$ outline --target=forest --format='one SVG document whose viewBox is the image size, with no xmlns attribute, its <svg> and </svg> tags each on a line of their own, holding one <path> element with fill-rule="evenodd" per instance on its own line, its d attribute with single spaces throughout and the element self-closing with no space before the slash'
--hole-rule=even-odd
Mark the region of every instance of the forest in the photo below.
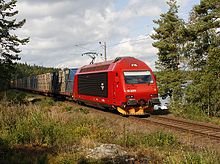
<svg viewBox="0 0 220 164">
<path fill-rule="evenodd" d="M 210 116 L 220 116 L 220 1 L 216 0 L 201 0 L 200 4 L 194 6 L 189 15 L 189 19 L 188 21 L 181 19 L 178 15 L 179 5 L 178 7 L 175 0 L 171 0 L 167 2 L 169 9 L 167 12 L 160 15 L 160 19 L 154 21 L 156 27 L 154 29 L 156 33 L 150 36 L 154 41 L 153 46 L 159 50 L 157 54 L 158 58 L 156 65 L 159 71 L 157 72 L 158 76 L 159 86 L 161 93 L 164 93 L 168 88 L 172 89 L 172 102 L 171 107 L 176 110 L 192 113 L 201 113 Z M 182 86 L 187 83 L 187 88 Z"/>
</svg>

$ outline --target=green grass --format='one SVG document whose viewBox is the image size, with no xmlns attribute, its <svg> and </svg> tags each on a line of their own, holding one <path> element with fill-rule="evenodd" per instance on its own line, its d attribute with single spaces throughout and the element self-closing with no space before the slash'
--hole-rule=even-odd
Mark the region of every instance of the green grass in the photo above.
<svg viewBox="0 0 220 164">
<path fill-rule="evenodd" d="M 96 146 L 103 143 L 108 143 L 120 145 L 128 152 L 149 158 L 151 162 L 164 163 L 220 163 L 220 157 L 219 152 L 207 149 L 196 149 L 193 147 L 185 145 L 179 141 L 178 137 L 172 133 L 159 130 L 150 133 L 140 129 L 141 126 L 135 126 L 126 119 L 117 120 L 90 112 L 88 107 L 80 107 L 55 101 L 48 98 L 34 104 L 18 103 L 12 102 L 12 100 L 4 99 L 0 102 L 0 163 L 15 163 L 19 158 L 24 163 L 28 163 L 33 162 L 37 163 L 41 162 L 58 163 L 78 163 L 82 162 L 93 163 L 103 163 L 104 158 L 98 160 L 85 158 L 85 150 Z"/>
<path fill-rule="evenodd" d="M 175 153 L 171 152 L 166 153 L 166 156 L 163 161 L 164 163 L 171 164 L 171 163 L 174 164 L 178 163 L 185 164 L 216 164 L 220 162 L 220 160 L 219 153 L 218 153 L 213 150 L 209 150 L 205 149 L 195 150 L 194 148 L 188 147 L 184 147 L 180 146 L 181 149 L 177 149 L 177 150 Z"/>
<path fill-rule="evenodd" d="M 174 104 L 175 103 L 171 104 L 170 108 L 170 112 L 174 114 L 176 116 L 189 119 L 192 120 L 206 122 L 210 122 L 215 124 L 220 125 L 220 118 L 218 117 L 216 117 L 208 116 L 207 113 L 205 113 L 199 109 L 198 108 L 198 107 L 192 105 L 190 106 L 185 106 L 180 104 L 182 103 L 176 103 Z"/>
</svg>

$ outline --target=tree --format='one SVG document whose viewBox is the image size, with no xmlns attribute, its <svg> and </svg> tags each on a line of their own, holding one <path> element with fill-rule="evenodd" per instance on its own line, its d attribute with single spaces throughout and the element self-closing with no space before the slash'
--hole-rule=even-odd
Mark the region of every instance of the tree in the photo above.
<svg viewBox="0 0 220 164">
<path fill-rule="evenodd" d="M 151 35 L 152 39 L 156 40 L 153 44 L 154 47 L 158 48 L 159 52 L 157 53 L 158 57 L 158 60 L 156 64 L 157 68 L 161 70 L 170 70 L 175 71 L 179 69 L 180 62 L 180 58 L 181 46 L 183 42 L 183 38 L 182 36 L 184 25 L 184 21 L 179 18 L 177 14 L 178 12 L 178 7 L 176 4 L 176 0 L 170 0 L 166 3 L 169 5 L 169 9 L 167 13 L 163 14 L 160 15 L 161 18 L 157 20 L 154 20 L 154 23 L 158 24 L 158 28 L 154 28 L 155 34 Z"/>
<path fill-rule="evenodd" d="M 173 94 L 174 100 L 178 99 L 181 95 L 181 84 L 183 81 L 183 72 L 180 71 L 180 62 L 182 50 L 184 46 L 185 24 L 183 20 L 178 17 L 178 8 L 176 0 L 169 0 L 167 3 L 169 7 L 168 11 L 167 12 L 160 15 L 160 19 L 153 21 L 159 26 L 156 28 L 154 28 L 155 34 L 151 35 L 151 38 L 155 40 L 155 41 L 152 45 L 158 49 L 159 50 L 157 54 L 158 58 L 158 60 L 156 63 L 156 68 L 160 70 L 159 76 L 158 80 L 159 80 L 161 85 L 159 85 L 160 89 L 160 93 L 162 94 L 166 93 L 167 88 L 168 89 L 172 89 L 173 90 Z"/>
<path fill-rule="evenodd" d="M 188 27 L 188 46 L 189 50 L 186 57 L 190 60 L 189 64 L 193 70 L 197 70 L 195 75 L 193 79 L 193 83 L 188 89 L 187 95 L 187 99 L 190 105 L 193 105 L 200 110 L 209 114 L 216 115 L 220 116 L 220 54 L 220 18 L 220 0 L 201 0 L 200 4 L 194 7 L 190 17 L 190 21 Z"/>
<path fill-rule="evenodd" d="M 16 71 L 14 72 L 13 77 L 18 78 L 18 79 L 31 76 L 36 75 L 34 76 L 41 74 L 47 73 L 51 73 L 59 70 L 60 69 L 50 67 L 46 67 L 34 65 L 33 66 L 29 65 L 26 63 L 15 63 L 14 68 L 15 66 Z M 12 79 L 13 81 L 13 78 Z"/>
<path fill-rule="evenodd" d="M 220 24 L 220 10 L 219 12 L 220 6 L 220 1 L 216 0 L 201 0 L 200 4 L 195 6 L 192 11 L 190 15 L 190 19 L 187 30 L 188 34 L 188 40 L 186 57 L 189 59 L 189 66 L 193 69 L 200 70 L 205 69 L 208 63 L 208 58 L 210 57 L 209 53 L 213 44 L 214 44 L 216 48 L 216 37 L 219 37 L 219 32 L 217 32 L 217 28 L 219 28 Z"/>
<path fill-rule="evenodd" d="M 21 45 L 26 44 L 29 40 L 29 38 L 21 39 L 16 36 L 17 35 L 11 33 L 11 31 L 13 31 L 23 26 L 26 20 L 24 19 L 21 21 L 16 22 L 18 21 L 13 17 L 18 13 L 18 11 L 14 11 L 14 7 L 16 6 L 17 1 L 15 0 L 6 1 L 4 0 L 0 0 L 0 72 L 1 70 L 0 77 L 1 81 L 10 80 L 12 71 L 13 69 L 13 61 L 18 60 L 20 60 L 19 56 L 17 55 L 22 51 L 18 48 L 20 44 Z"/>
</svg>

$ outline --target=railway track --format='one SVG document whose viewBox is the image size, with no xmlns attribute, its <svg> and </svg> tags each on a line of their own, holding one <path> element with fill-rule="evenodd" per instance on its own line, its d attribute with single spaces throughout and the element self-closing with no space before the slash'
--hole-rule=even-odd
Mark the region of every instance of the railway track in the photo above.
<svg viewBox="0 0 220 164">
<path fill-rule="evenodd" d="M 172 129 L 180 132 L 189 133 L 198 138 L 201 137 L 203 137 L 203 139 L 207 139 L 217 141 L 220 143 L 220 126 L 214 125 L 210 125 L 206 123 L 202 123 L 196 122 L 189 120 L 179 118 L 175 118 L 167 116 L 155 116 L 151 115 L 150 117 L 145 118 L 141 118 L 132 116 L 128 117 L 128 119 L 132 119 L 134 121 L 146 124 L 151 124 L 156 126 L 163 127 L 168 129 Z M 109 111 L 102 111 L 102 110 L 91 107 L 91 109 L 89 109 L 99 113 L 113 115 L 118 115 L 118 113 L 114 113 Z M 81 106 L 84 107 L 86 106 Z"/>
<path fill-rule="evenodd" d="M 167 116 L 155 116 L 151 115 L 151 116 L 146 118 L 142 118 L 131 116 L 126 118 L 126 119 L 130 119 L 136 122 L 140 122 L 140 124 L 145 124 L 149 125 L 149 124 L 157 126 L 166 128 L 167 129 L 171 129 L 176 131 L 183 132 L 188 134 L 192 134 L 194 137 L 198 138 L 203 137 L 203 139 L 208 139 L 214 141 L 218 141 L 219 144 L 220 142 L 220 126 L 207 124 L 208 123 L 202 123 L 196 122 L 189 120 L 177 118 L 175 118 Z M 117 114 L 120 118 L 121 116 L 118 115 L 118 113 L 114 113 L 109 111 L 102 111 L 102 110 L 91 107 L 90 110 L 92 110 L 101 114 L 115 115 L 117 118 Z M 69 103 L 71 102 L 66 102 Z M 84 107 L 86 106 L 81 106 Z"/>
<path fill-rule="evenodd" d="M 168 116 L 155 116 L 151 115 L 150 117 L 144 118 L 135 117 L 133 116 L 127 117 L 127 119 L 130 119 L 136 122 L 140 122 L 140 124 L 145 124 L 149 125 L 149 124 L 157 126 L 166 128 L 167 129 L 171 129 L 179 132 L 182 133 L 192 134 L 195 138 L 201 139 L 207 139 L 207 141 L 214 141 L 215 144 L 216 142 L 220 144 L 220 127 L 216 125 L 210 125 L 206 123 L 202 123 L 196 122 L 189 120 L 177 118 L 173 118 Z M 99 113 L 113 115 L 119 115 L 116 113 L 108 112 L 93 108 L 90 108 L 93 110 Z"/>
<path fill-rule="evenodd" d="M 147 121 L 156 125 L 162 126 L 166 128 L 170 128 L 175 130 L 183 132 L 190 133 L 197 136 L 202 136 L 206 138 L 220 142 L 220 127 L 212 125 L 209 125 L 202 123 L 195 122 L 188 120 L 173 118 L 165 116 L 151 116 L 151 117 L 144 120 L 148 120 Z"/>
</svg>

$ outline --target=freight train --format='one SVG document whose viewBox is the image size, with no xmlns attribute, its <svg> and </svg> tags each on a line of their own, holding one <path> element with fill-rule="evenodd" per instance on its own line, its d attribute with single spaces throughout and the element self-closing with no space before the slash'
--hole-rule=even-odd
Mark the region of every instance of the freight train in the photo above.
<svg viewBox="0 0 220 164">
<path fill-rule="evenodd" d="M 155 77 L 151 69 L 143 62 L 133 57 L 119 57 L 114 60 L 98 63 L 87 65 L 77 69 L 66 69 L 51 73 L 28 77 L 20 79 L 15 79 L 12 84 L 14 88 L 45 93 L 45 94 L 58 95 L 70 97 L 78 103 L 90 105 L 103 108 L 117 110 L 124 115 L 144 115 L 149 112 L 152 112 L 160 106 L 160 102 L 158 98 L 158 90 Z"/>
</svg>

